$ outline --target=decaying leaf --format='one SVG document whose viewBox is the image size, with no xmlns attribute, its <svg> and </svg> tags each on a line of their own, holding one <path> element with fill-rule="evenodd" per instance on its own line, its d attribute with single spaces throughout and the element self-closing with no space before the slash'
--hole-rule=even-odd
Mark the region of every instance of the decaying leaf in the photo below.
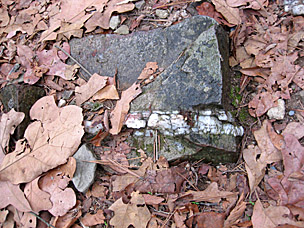
<svg viewBox="0 0 304 228">
<path fill-rule="evenodd" d="M 7 148 L 9 141 L 10 135 L 12 135 L 13 134 L 15 129 L 23 120 L 25 116 L 25 114 L 21 112 L 17 112 L 13 109 L 7 113 L 2 115 L 0 125 L 0 133 L 1 149 L 0 154 L 1 152 L 0 159 L 0 164 L 2 160 L 1 157 L 7 152 Z"/>
<path fill-rule="evenodd" d="M 290 211 L 287 207 L 283 206 L 272 206 L 272 205 L 267 208 L 264 208 L 260 200 L 259 200 L 255 202 L 255 204 L 253 212 L 252 219 L 253 228 L 261 228 L 259 227 L 268 228 L 274 228 L 280 225 L 284 225 L 286 224 L 293 225 L 298 227 L 302 227 L 304 226 L 304 222 L 300 221 L 294 221 L 288 217 L 290 215 Z"/>
<path fill-rule="evenodd" d="M 242 193 L 236 205 L 230 213 L 229 215 L 226 219 L 224 223 L 224 228 L 228 228 L 232 227 L 232 225 L 236 223 L 242 216 L 246 208 L 246 202 L 244 200 L 244 193 Z"/>
<path fill-rule="evenodd" d="M 145 67 L 142 71 L 139 77 L 137 78 L 140 80 L 148 79 L 151 76 L 155 73 L 158 68 L 157 62 L 147 62 Z"/>
<path fill-rule="evenodd" d="M 216 10 L 219 12 L 226 18 L 228 22 L 232 24 L 237 25 L 241 22 L 241 18 L 239 14 L 239 9 L 237 8 L 230 7 L 225 0 L 212 0 L 212 2 L 215 6 Z"/>
<path fill-rule="evenodd" d="M 273 144 L 271 139 L 268 133 L 270 128 L 272 128 L 271 124 L 267 119 L 263 123 L 262 127 L 258 130 L 254 132 L 255 139 L 257 140 L 258 146 L 250 146 L 243 151 L 243 155 L 245 162 L 246 169 L 248 174 L 250 190 L 253 191 L 260 182 L 264 176 L 265 172 L 266 165 L 275 162 L 282 160 L 282 156 L 281 151 L 276 148 Z"/>
<path fill-rule="evenodd" d="M 28 212 L 32 210 L 30 205 L 25 197 L 23 193 L 19 187 L 19 185 L 14 185 L 7 181 L 0 181 L 0 190 L 1 194 L 0 201 L 0 209 L 4 208 L 9 205 L 13 205 L 14 207 L 20 211 L 24 212 Z"/>
<path fill-rule="evenodd" d="M 23 228 L 31 228 L 36 227 L 37 221 L 37 217 L 31 213 L 25 212 L 22 217 L 20 221 Z"/>
<path fill-rule="evenodd" d="M 106 86 L 100 90 L 93 96 L 93 100 L 98 100 L 102 101 L 107 100 L 115 100 L 119 99 L 119 95 L 115 86 L 116 85 L 108 85 Z"/>
<path fill-rule="evenodd" d="M 103 212 L 102 210 L 98 210 L 95 214 L 91 214 L 87 213 L 81 220 L 82 223 L 86 226 L 92 226 L 100 224 L 103 224 L 104 222 L 105 216 L 104 218 Z"/>
<path fill-rule="evenodd" d="M 207 227 L 212 228 L 223 227 L 225 215 L 224 213 L 208 212 L 202 212 L 195 218 L 198 227 Z"/>
<path fill-rule="evenodd" d="M 92 75 L 88 82 L 84 85 L 75 88 L 76 99 L 76 103 L 77 105 L 81 105 L 84 102 L 90 98 L 100 90 L 105 87 L 108 79 L 108 77 L 101 76 L 95 73 L 95 74 Z"/>
<path fill-rule="evenodd" d="M 82 206 L 79 200 L 78 200 L 75 207 L 73 208 L 69 211 L 63 216 L 56 217 L 56 218 L 52 225 L 53 225 L 58 228 L 64 228 L 75 227 L 75 224 L 74 224 L 82 214 L 81 207 Z"/>
<path fill-rule="evenodd" d="M 25 136 L 28 144 L 21 140 L 18 140 L 15 151 L 5 156 L 0 167 L 0 180 L 8 180 L 15 184 L 27 182 L 31 181 L 41 174 L 66 162 L 68 157 L 72 155 L 77 149 L 80 144 L 82 136 L 84 132 L 82 125 L 83 118 L 82 113 L 82 109 L 76 106 L 70 105 L 62 108 L 58 108 L 52 96 L 46 96 L 37 101 L 32 107 L 30 111 L 31 120 L 37 120 L 29 125 L 25 132 Z"/>
<path fill-rule="evenodd" d="M 114 109 L 111 113 L 110 119 L 112 126 L 112 127 L 109 132 L 114 135 L 118 134 L 120 131 L 122 127 L 130 107 L 130 102 L 138 96 L 142 91 L 139 84 L 134 83 L 131 87 L 126 90 L 122 92 L 121 98 L 117 103 Z"/>
<path fill-rule="evenodd" d="M 76 197 L 75 193 L 71 188 L 67 188 L 68 184 L 72 178 L 76 169 L 76 160 L 72 157 L 70 157 L 67 163 L 56 168 L 50 171 L 44 176 L 39 180 L 39 186 L 43 191 L 47 192 L 51 195 L 50 200 L 52 203 L 52 208 L 48 211 L 55 216 L 62 216 L 66 214 L 69 210 L 75 206 L 76 202 Z"/>
<path fill-rule="evenodd" d="M 111 205 L 110 210 L 114 211 L 114 217 L 110 220 L 110 224 L 115 227 L 127 228 L 131 225 L 132 225 L 137 228 L 145 228 L 149 221 L 151 217 L 151 215 L 146 205 L 145 204 L 144 198 L 137 192 L 133 192 L 131 195 L 132 198 L 128 204 L 124 204 L 122 200 L 122 198 L 120 198 Z"/>
<path fill-rule="evenodd" d="M 50 194 L 46 192 L 41 190 L 38 185 L 38 180 L 39 182 L 40 177 L 38 177 L 31 182 L 26 184 L 24 191 L 24 193 L 34 212 L 38 213 L 40 211 L 44 210 L 48 210 L 52 208 L 52 203 L 50 200 Z"/>
</svg>

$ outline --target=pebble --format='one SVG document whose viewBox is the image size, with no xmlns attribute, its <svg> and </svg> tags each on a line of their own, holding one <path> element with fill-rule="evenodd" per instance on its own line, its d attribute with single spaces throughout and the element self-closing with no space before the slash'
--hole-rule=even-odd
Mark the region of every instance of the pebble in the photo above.
<svg viewBox="0 0 304 228">
<path fill-rule="evenodd" d="M 285 103 L 283 99 L 278 99 L 278 106 L 272 108 L 268 110 L 267 114 L 269 118 L 269 119 L 273 119 L 280 120 L 284 119 L 285 113 Z"/>
<path fill-rule="evenodd" d="M 167 10 L 157 9 L 155 13 L 157 17 L 162 18 L 160 19 L 164 19 L 168 18 L 169 14 Z"/>
<path fill-rule="evenodd" d="M 67 102 L 65 101 L 67 100 L 61 99 L 60 99 L 58 103 L 58 107 L 62 107 L 65 106 Z"/>
<path fill-rule="evenodd" d="M 73 94 L 74 92 L 74 90 L 65 90 L 62 95 L 62 99 L 67 100 L 69 100 Z"/>
<path fill-rule="evenodd" d="M 119 16 L 112 16 L 109 23 L 109 27 L 114 30 L 118 27 L 120 23 L 120 19 Z"/>
<path fill-rule="evenodd" d="M 291 111 L 290 110 L 288 114 L 290 115 L 288 116 L 292 116 L 296 113 L 292 110 Z"/>
<path fill-rule="evenodd" d="M 143 6 L 145 3 L 145 2 L 146 1 L 142 0 L 135 3 L 135 5 L 136 9 L 140 10 Z"/>
<path fill-rule="evenodd" d="M 285 12 L 290 12 L 294 15 L 304 15 L 304 6 L 303 1 L 299 0 L 284 0 L 284 8 Z"/>
<path fill-rule="evenodd" d="M 76 160 L 76 170 L 73 178 L 72 181 L 76 189 L 81 192 L 85 193 L 89 188 L 94 181 L 95 177 L 95 173 L 97 165 L 96 163 L 85 162 L 85 161 L 89 161 L 96 160 L 95 156 L 94 155 L 90 149 L 84 143 L 73 156 Z"/>
<path fill-rule="evenodd" d="M 117 34 L 124 35 L 129 34 L 129 27 L 127 25 L 123 25 L 121 26 L 117 29 L 113 32 Z"/>
</svg>

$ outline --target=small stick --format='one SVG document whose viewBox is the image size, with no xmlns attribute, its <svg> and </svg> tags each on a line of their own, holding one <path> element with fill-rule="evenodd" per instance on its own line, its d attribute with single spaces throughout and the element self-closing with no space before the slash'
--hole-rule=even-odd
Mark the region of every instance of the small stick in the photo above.
<svg viewBox="0 0 304 228">
<path fill-rule="evenodd" d="M 74 58 L 68 53 L 63 49 L 60 47 L 56 45 L 54 45 L 55 47 L 59 49 L 70 58 L 78 65 L 91 77 L 93 75 L 82 65 Z M 86 82 L 88 80 L 84 78 L 83 78 Z"/>
</svg>

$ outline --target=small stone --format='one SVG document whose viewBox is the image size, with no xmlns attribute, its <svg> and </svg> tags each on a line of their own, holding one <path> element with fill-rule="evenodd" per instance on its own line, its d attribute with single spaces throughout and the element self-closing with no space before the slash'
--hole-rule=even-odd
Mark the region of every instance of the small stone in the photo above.
<svg viewBox="0 0 304 228">
<path fill-rule="evenodd" d="M 272 108 L 268 110 L 267 114 L 270 119 L 274 119 L 281 120 L 284 118 L 285 112 L 285 103 L 283 99 L 278 99 L 278 106 Z"/>
<path fill-rule="evenodd" d="M 60 99 L 58 103 L 58 107 L 62 107 L 65 106 L 67 102 L 65 101 L 67 100 L 61 99 Z"/>
<path fill-rule="evenodd" d="M 292 116 L 296 113 L 292 110 L 291 111 L 290 110 L 288 114 L 290 115 L 288 116 Z"/>
<path fill-rule="evenodd" d="M 98 134 L 99 131 L 103 129 L 103 127 L 101 123 L 97 124 L 98 125 L 93 126 L 93 122 L 91 121 L 85 120 L 84 123 L 84 128 L 85 132 L 90 134 L 94 135 Z"/>
<path fill-rule="evenodd" d="M 113 32 L 117 34 L 124 35 L 129 34 L 129 27 L 127 25 L 123 25 L 121 26 L 117 29 Z"/>
<path fill-rule="evenodd" d="M 94 181 L 97 164 L 95 163 L 85 162 L 88 161 L 96 160 L 96 159 L 94 155 L 90 149 L 89 150 L 85 143 L 78 150 L 73 156 L 76 160 L 76 170 L 73 178 L 72 181 L 77 190 L 84 193 L 86 192 Z"/>
<path fill-rule="evenodd" d="M 109 27 L 114 30 L 115 29 L 117 28 L 120 23 L 120 19 L 119 16 L 112 16 L 109 23 Z"/>
<path fill-rule="evenodd" d="M 294 15 L 303 15 L 304 13 L 304 6 L 303 1 L 299 0 L 284 0 L 284 8 L 285 12 L 290 12 Z"/>
<path fill-rule="evenodd" d="M 135 3 L 135 5 L 136 9 L 140 10 L 143 6 L 145 3 L 145 2 L 146 1 L 142 0 Z"/>
<path fill-rule="evenodd" d="M 155 13 L 157 17 L 162 18 L 160 19 L 164 19 L 168 18 L 169 14 L 167 10 L 157 9 Z"/>
<path fill-rule="evenodd" d="M 63 93 L 61 98 L 65 100 L 69 100 L 73 94 L 74 92 L 74 90 L 65 90 Z"/>
</svg>

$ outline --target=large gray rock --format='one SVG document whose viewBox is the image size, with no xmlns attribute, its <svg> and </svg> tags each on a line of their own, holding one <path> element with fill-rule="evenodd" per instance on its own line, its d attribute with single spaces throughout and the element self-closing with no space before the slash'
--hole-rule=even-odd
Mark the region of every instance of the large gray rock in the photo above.
<svg viewBox="0 0 304 228">
<path fill-rule="evenodd" d="M 221 162 L 232 162 L 238 158 L 237 136 L 243 135 L 243 128 L 234 125 L 233 119 L 223 110 L 227 101 L 229 88 L 228 41 L 227 35 L 214 19 L 203 16 L 195 16 L 165 29 L 158 29 L 147 32 L 140 32 L 125 36 L 111 35 L 105 35 L 89 36 L 83 39 L 74 39 L 70 41 L 72 55 L 82 63 L 92 73 L 96 72 L 105 76 L 113 76 L 117 68 L 120 88 L 126 88 L 136 81 L 147 62 L 157 62 L 160 68 L 165 69 L 154 82 L 143 88 L 143 93 L 132 102 L 130 115 L 126 123 L 129 128 L 139 129 L 134 135 L 131 143 L 146 150 L 146 152 L 152 152 L 153 148 L 145 146 L 153 144 L 155 130 L 161 138 L 158 154 L 166 156 L 170 160 L 181 159 L 189 157 L 204 158 L 208 161 Z M 222 119 L 221 115 L 227 116 Z"/>
</svg>

